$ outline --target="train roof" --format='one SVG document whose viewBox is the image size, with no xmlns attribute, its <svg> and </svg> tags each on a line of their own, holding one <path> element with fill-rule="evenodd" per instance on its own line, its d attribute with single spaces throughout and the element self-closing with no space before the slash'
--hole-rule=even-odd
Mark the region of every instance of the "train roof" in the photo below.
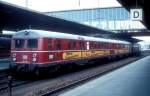
<svg viewBox="0 0 150 96">
<path fill-rule="evenodd" d="M 29 30 L 24 30 L 17 32 L 14 36 L 13 34 L 13 38 L 41 38 L 45 37 L 52 38 L 58 38 L 67 39 L 82 40 L 91 41 L 106 42 L 117 43 L 130 44 L 129 42 L 125 41 L 111 39 L 99 38 L 85 36 L 77 35 L 70 34 L 57 32 L 51 31 L 47 31 L 39 30 L 27 29 Z"/>
</svg>

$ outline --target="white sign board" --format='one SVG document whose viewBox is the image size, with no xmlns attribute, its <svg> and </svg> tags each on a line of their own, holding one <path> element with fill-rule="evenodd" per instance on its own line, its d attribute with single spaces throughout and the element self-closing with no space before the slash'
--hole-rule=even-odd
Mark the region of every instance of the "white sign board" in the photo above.
<svg viewBox="0 0 150 96">
<path fill-rule="evenodd" d="M 142 21 L 143 17 L 142 9 L 131 9 L 130 12 L 130 16 L 131 20 L 136 21 Z"/>
</svg>

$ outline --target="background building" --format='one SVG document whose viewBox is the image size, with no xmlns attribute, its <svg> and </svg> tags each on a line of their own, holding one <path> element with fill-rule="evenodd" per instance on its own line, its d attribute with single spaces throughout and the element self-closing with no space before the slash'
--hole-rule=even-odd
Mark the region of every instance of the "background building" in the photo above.
<svg viewBox="0 0 150 96">
<path fill-rule="evenodd" d="M 146 29 L 144 25 L 140 22 L 138 21 L 134 21 L 130 20 L 130 14 L 125 8 L 121 7 L 109 7 L 105 8 L 94 8 L 86 9 L 70 10 L 60 11 L 46 12 L 48 15 L 57 17 L 72 21 L 80 23 L 85 24 L 96 27 L 102 29 L 117 32 L 132 31 L 137 32 L 142 31 Z"/>
</svg>

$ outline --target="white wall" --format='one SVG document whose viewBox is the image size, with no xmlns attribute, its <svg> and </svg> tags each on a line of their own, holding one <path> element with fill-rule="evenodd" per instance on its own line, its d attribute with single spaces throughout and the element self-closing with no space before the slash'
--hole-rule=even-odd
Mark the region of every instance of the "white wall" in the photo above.
<svg viewBox="0 0 150 96">
<path fill-rule="evenodd" d="M 120 21 L 119 20 L 115 21 L 99 21 L 101 22 L 97 21 L 92 21 L 92 23 L 90 22 L 82 22 L 85 24 L 89 25 L 103 29 L 112 30 L 123 30 L 138 29 L 145 29 L 145 27 L 141 22 L 137 21 L 124 20 Z"/>
</svg>

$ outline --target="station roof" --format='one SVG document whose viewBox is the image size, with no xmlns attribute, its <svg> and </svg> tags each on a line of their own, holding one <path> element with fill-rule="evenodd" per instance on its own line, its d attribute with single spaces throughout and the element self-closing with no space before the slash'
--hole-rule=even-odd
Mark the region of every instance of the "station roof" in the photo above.
<svg viewBox="0 0 150 96">
<path fill-rule="evenodd" d="M 149 29 L 150 29 L 150 9 L 149 11 L 150 7 L 149 4 L 149 0 L 116 0 L 123 5 L 127 10 L 129 10 L 133 8 L 142 8 L 143 10 L 143 15 L 144 13 L 143 17 L 144 16 L 142 23 Z"/>
<path fill-rule="evenodd" d="M 0 1 L 0 30 L 4 30 L 17 31 L 24 29 L 32 29 L 47 30 L 56 31 L 66 33 L 76 34 L 81 35 L 87 35 L 87 36 L 91 35 L 95 35 L 99 34 L 99 37 L 101 37 L 101 35 L 106 35 L 110 36 L 111 35 L 116 35 L 112 32 L 111 32 L 99 29 L 95 27 L 93 27 L 86 25 L 81 24 L 76 22 L 70 21 L 55 17 L 49 16 L 43 13 L 38 12 L 33 10 L 30 10 L 26 8 L 18 6 L 8 3 Z M 130 37 L 124 37 L 124 41 L 125 40 L 133 42 L 137 42 L 138 40 L 133 39 Z"/>
<path fill-rule="evenodd" d="M 7 3 L 0 1 L 0 15 L 1 23 L 0 25 L 1 29 L 16 31 L 17 30 L 28 29 L 28 28 L 49 30 L 62 32 L 65 33 L 69 33 L 82 35 L 97 34 L 112 34 L 112 32 L 107 31 L 98 29 L 98 28 L 93 27 L 85 25 L 71 21 L 66 20 L 50 16 L 46 15 L 47 14 L 42 13 L 22 7 Z"/>
</svg>

